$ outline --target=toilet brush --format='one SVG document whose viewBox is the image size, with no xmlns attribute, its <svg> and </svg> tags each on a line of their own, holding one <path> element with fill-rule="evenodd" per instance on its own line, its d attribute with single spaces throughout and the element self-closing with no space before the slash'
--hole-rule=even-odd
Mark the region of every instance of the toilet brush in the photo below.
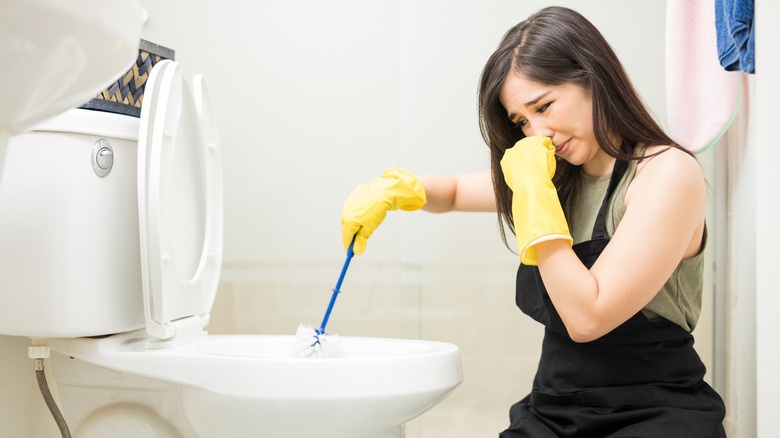
<svg viewBox="0 0 780 438">
<path fill-rule="evenodd" d="M 325 329 L 335 302 L 340 290 L 342 283 L 351 260 L 354 255 L 353 249 L 355 237 L 353 237 L 352 241 L 347 251 L 347 257 L 342 269 L 337 283 L 332 295 L 320 327 L 315 329 L 309 325 L 303 324 L 299 325 L 295 338 L 294 357 L 333 357 L 337 356 L 340 343 L 337 335 L 328 334 Z"/>
</svg>

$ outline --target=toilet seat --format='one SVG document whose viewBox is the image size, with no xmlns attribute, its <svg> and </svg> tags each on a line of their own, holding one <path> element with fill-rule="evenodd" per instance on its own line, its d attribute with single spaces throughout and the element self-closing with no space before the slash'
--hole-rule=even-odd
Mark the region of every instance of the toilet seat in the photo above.
<svg viewBox="0 0 780 438">
<path fill-rule="evenodd" d="M 214 112 L 203 75 L 195 76 L 191 91 L 177 62 L 166 60 L 156 65 L 147 82 L 140 120 L 138 143 L 138 204 L 144 310 L 147 333 L 160 341 L 149 342 L 147 347 L 173 347 L 202 337 L 217 290 L 221 267 L 223 235 L 222 228 L 222 190 L 221 159 Z"/>
</svg>

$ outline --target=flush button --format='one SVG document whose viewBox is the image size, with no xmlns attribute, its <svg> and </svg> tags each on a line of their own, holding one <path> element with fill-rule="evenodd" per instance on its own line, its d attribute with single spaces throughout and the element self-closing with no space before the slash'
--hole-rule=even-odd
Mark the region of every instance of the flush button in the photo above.
<svg viewBox="0 0 780 438">
<path fill-rule="evenodd" d="M 99 177 L 104 177 L 109 174 L 112 168 L 114 159 L 113 151 L 109 142 L 104 139 L 99 139 L 93 147 L 92 156 L 92 168 Z"/>
<path fill-rule="evenodd" d="M 113 153 L 111 149 L 106 147 L 102 147 L 97 154 L 96 161 L 98 166 L 102 169 L 111 169 L 113 162 Z"/>
</svg>

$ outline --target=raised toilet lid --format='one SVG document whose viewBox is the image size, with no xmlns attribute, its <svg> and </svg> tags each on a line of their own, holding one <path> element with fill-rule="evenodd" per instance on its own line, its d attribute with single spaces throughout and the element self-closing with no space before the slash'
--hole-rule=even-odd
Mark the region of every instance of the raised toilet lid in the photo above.
<svg viewBox="0 0 780 438">
<path fill-rule="evenodd" d="M 151 73 L 146 86 L 141 115 L 138 144 L 138 200 L 144 304 L 147 333 L 159 339 L 176 339 L 183 342 L 202 335 L 217 291 L 222 258 L 223 222 L 221 160 L 214 112 L 203 76 L 195 76 L 191 91 L 176 62 L 166 60 L 157 64 Z"/>
</svg>

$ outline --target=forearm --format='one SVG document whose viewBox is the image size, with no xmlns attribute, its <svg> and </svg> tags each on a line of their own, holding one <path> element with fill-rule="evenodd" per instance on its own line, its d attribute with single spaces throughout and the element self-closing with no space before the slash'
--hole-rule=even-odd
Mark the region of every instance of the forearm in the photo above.
<svg viewBox="0 0 780 438">
<path fill-rule="evenodd" d="M 553 240 L 540 243 L 535 246 L 540 273 L 547 292 L 572 339 L 577 342 L 589 342 L 600 338 L 619 326 L 645 307 L 669 277 L 680 258 L 668 251 L 656 260 L 632 263 L 625 254 L 631 254 L 636 245 L 645 246 L 650 251 L 649 246 L 627 240 L 616 243 L 613 237 L 611 248 L 607 248 L 589 270 L 564 240 Z"/>
<path fill-rule="evenodd" d="M 610 321 L 605 319 L 600 309 L 604 297 L 599 295 L 599 285 L 597 279 L 590 270 L 585 267 L 568 244 L 563 240 L 552 240 L 536 244 L 535 249 L 538 261 L 538 266 L 546 289 L 571 338 L 577 342 L 588 342 L 598 338 L 613 328 Z"/>
<path fill-rule="evenodd" d="M 428 212 L 439 213 L 454 211 L 472 211 L 495 212 L 496 208 L 495 200 L 490 171 L 477 173 L 457 175 L 423 175 L 418 178 L 425 189 L 427 201 L 423 209 Z"/>
<path fill-rule="evenodd" d="M 446 175 L 422 175 L 418 177 L 424 188 L 427 200 L 422 209 L 426 211 L 436 213 L 446 212 L 451 211 L 453 206 L 457 187 L 457 181 L 454 176 Z"/>
</svg>

